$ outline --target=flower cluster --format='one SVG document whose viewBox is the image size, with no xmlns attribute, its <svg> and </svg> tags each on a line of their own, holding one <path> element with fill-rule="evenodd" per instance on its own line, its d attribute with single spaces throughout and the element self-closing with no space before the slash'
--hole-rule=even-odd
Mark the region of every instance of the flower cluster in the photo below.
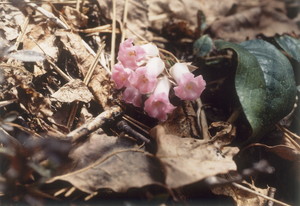
<svg viewBox="0 0 300 206">
<path fill-rule="evenodd" d="M 159 51 L 157 47 L 151 43 L 139 46 L 135 46 L 132 39 L 128 39 L 120 44 L 118 55 L 118 63 L 114 65 L 112 73 L 112 79 L 115 83 L 117 89 L 125 88 L 123 95 L 123 100 L 128 103 L 132 104 L 137 107 L 144 105 L 144 109 L 148 115 L 161 121 L 165 121 L 167 119 L 167 115 L 171 113 L 176 108 L 170 103 L 169 94 L 171 87 L 168 77 L 163 74 L 165 68 L 165 64 L 159 56 Z M 177 85 L 174 87 L 175 95 L 184 100 L 194 100 L 198 98 L 205 88 L 206 84 L 201 75 L 196 77 L 190 72 L 186 64 L 182 63 L 175 63 L 170 69 L 170 73 L 174 79 Z M 142 99 L 142 95 L 146 95 L 148 98 L 143 104 Z"/>
</svg>

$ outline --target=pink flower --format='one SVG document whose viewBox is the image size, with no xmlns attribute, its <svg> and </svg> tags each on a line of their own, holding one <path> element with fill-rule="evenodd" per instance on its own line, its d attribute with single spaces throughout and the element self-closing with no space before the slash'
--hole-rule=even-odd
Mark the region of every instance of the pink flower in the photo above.
<svg viewBox="0 0 300 206">
<path fill-rule="evenodd" d="M 124 90 L 123 95 L 123 100 L 128 103 L 132 104 L 137 107 L 140 107 L 142 103 L 142 100 L 140 92 L 135 88 L 133 87 L 128 87 Z"/>
<path fill-rule="evenodd" d="M 182 63 L 177 63 L 171 67 L 170 72 L 173 77 L 178 85 L 178 86 L 174 87 L 175 95 L 179 97 L 180 99 L 185 100 L 194 100 L 200 97 L 201 94 L 205 88 L 206 83 L 202 76 L 203 75 L 200 75 L 196 77 L 190 72 L 186 64 Z"/>
<path fill-rule="evenodd" d="M 131 76 L 130 81 L 134 87 L 135 87 L 141 92 L 139 93 L 145 94 L 149 93 L 153 91 L 155 87 L 157 82 L 157 78 L 163 71 L 165 66 L 163 61 L 158 57 L 155 57 L 150 59 L 145 67 L 141 67 L 137 69 L 136 69 L 135 73 Z"/>
<path fill-rule="evenodd" d="M 170 84 L 168 78 L 165 76 L 158 80 L 157 86 L 154 91 L 150 96 L 145 102 L 144 110 L 146 111 L 149 116 L 159 119 L 160 121 L 164 121 L 167 120 L 167 114 L 171 113 L 175 108 L 170 102 L 168 97 L 170 88 Z"/>
<path fill-rule="evenodd" d="M 125 68 L 124 68 L 122 64 L 118 63 L 114 65 L 114 70 L 113 68 L 111 79 L 115 82 L 117 90 L 118 89 L 120 89 L 129 85 L 129 81 L 128 81 L 133 72 L 131 69 Z"/>
<path fill-rule="evenodd" d="M 126 40 L 120 44 L 119 49 L 118 55 L 117 59 L 122 63 L 124 67 L 134 70 L 137 68 L 138 68 L 138 62 L 142 60 L 145 56 L 145 51 L 139 46 L 134 46 L 133 43 L 133 39 L 128 39 Z"/>
<path fill-rule="evenodd" d="M 141 45 L 141 48 L 144 49 L 145 52 L 147 57 L 158 57 L 159 55 L 159 50 L 156 45 L 152 44 L 153 43 L 149 43 L 147 44 Z"/>
</svg>

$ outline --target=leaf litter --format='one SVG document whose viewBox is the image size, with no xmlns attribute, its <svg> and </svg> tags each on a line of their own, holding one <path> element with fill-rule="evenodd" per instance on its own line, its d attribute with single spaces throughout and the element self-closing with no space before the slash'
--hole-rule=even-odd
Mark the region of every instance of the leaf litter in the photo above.
<svg viewBox="0 0 300 206">
<path fill-rule="evenodd" d="M 247 122 L 247 106 L 241 109 L 233 83 L 237 59 L 231 51 L 216 51 L 214 43 L 217 38 L 237 43 L 250 39 L 260 38 L 275 45 L 271 49 L 278 53 L 281 47 L 287 52 L 289 60 L 293 58 L 298 61 L 297 51 L 298 47 L 299 21 L 291 3 L 270 0 L 262 1 L 197 1 L 122 1 L 52 1 L 38 2 L 27 0 L 1 2 L 0 35 L 1 39 L 0 134 L 0 200 L 0 204 L 26 202 L 31 205 L 42 205 L 49 201 L 65 201 L 70 204 L 77 204 L 76 201 L 97 201 L 121 199 L 131 202 L 138 200 L 167 205 L 179 203 L 192 204 L 193 198 L 207 200 L 217 203 L 226 196 L 224 204 L 249 205 L 279 204 L 284 205 L 297 204 L 297 186 L 299 155 L 299 130 L 297 130 L 299 106 L 289 114 L 285 111 L 280 117 L 284 116 L 289 125 L 278 126 L 275 130 L 268 124 L 265 129 L 269 131 L 256 142 L 247 146 L 240 144 L 251 136 L 253 122 Z M 199 99 L 192 101 L 183 101 L 170 92 L 171 103 L 177 107 L 167 121 L 162 123 L 148 116 L 142 109 L 125 104 L 110 78 L 113 59 L 123 38 L 134 38 L 136 44 L 155 43 L 160 49 L 160 56 L 169 68 L 176 62 L 191 62 L 193 75 L 202 75 L 208 85 Z M 193 45 L 202 36 L 207 42 Z M 296 74 L 298 62 L 291 61 Z M 295 74 L 295 83 L 299 88 L 299 79 Z M 271 118 L 272 124 L 276 124 L 278 119 Z M 195 187 L 198 193 L 191 192 Z"/>
</svg>

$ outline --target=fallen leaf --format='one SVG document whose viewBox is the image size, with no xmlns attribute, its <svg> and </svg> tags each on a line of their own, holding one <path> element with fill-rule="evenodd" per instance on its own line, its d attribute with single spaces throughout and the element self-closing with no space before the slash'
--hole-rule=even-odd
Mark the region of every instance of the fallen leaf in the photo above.
<svg viewBox="0 0 300 206">
<path fill-rule="evenodd" d="M 260 1 L 262 2 L 252 4 L 254 5 L 247 8 L 239 12 L 239 7 L 243 7 L 243 4 L 238 4 L 236 9 L 238 12 L 228 16 L 220 18 L 212 23 L 209 28 L 211 34 L 214 38 L 218 38 L 226 40 L 226 41 L 239 42 L 246 40 L 248 38 L 253 39 L 259 34 L 263 34 L 267 36 L 273 36 L 277 33 L 281 34 L 289 31 L 300 32 L 296 22 L 288 18 L 284 12 L 281 11 L 285 9 L 284 2 L 276 1 Z"/>
<path fill-rule="evenodd" d="M 1 6 L 0 28 L 0 38 L 10 41 L 12 41 L 16 39 L 19 35 L 19 25 L 20 27 L 23 23 L 25 19 L 25 17 L 21 11 L 17 8 L 11 5 L 12 4 L 8 4 L 4 6 Z"/>
<path fill-rule="evenodd" d="M 255 143 L 248 146 L 261 147 L 263 147 L 267 150 L 265 151 L 271 152 L 275 154 L 284 159 L 291 161 L 296 161 L 298 160 L 300 156 L 300 152 L 287 138 L 283 138 L 282 143 L 277 145 L 268 145 L 259 143 Z"/>
<path fill-rule="evenodd" d="M 70 154 L 70 158 L 73 159 L 73 169 L 67 173 L 54 177 L 48 181 L 50 183 L 59 180 L 70 182 L 76 188 L 87 193 L 92 193 L 102 188 L 108 188 L 118 192 L 124 192 L 131 188 L 140 187 L 153 184 L 161 184 L 163 175 L 160 169 L 159 164 L 155 157 L 136 147 L 134 143 L 127 139 L 114 136 L 107 136 L 104 132 L 97 133 L 93 133 L 87 141 L 77 148 Z"/>
<path fill-rule="evenodd" d="M 88 26 L 87 25 L 88 17 L 80 12 L 80 11 L 74 8 L 67 6 L 66 5 L 63 9 L 63 12 L 65 16 L 67 21 L 68 21 L 69 25 L 71 24 L 74 28 L 79 28 Z"/>
<path fill-rule="evenodd" d="M 239 2 L 235 0 L 221 1 L 214 1 L 196 0 L 196 4 L 194 0 L 151 0 L 147 0 L 149 7 L 149 16 L 151 23 L 151 27 L 156 29 L 161 30 L 165 23 L 169 23 L 171 18 L 183 21 L 188 23 L 190 29 L 195 29 L 197 26 L 197 13 L 200 9 L 206 17 L 207 24 L 211 24 L 217 18 L 225 16 L 228 11 L 230 10 L 234 3 Z"/>
<path fill-rule="evenodd" d="M 166 133 L 164 127 L 160 125 L 151 130 L 151 134 L 157 142 L 157 151 L 156 156 L 161 161 L 164 168 L 166 179 L 165 181 L 167 186 L 171 188 L 177 188 L 197 182 L 207 177 L 219 174 L 223 174 L 237 169 L 235 163 L 232 159 L 235 154 L 240 150 L 236 147 L 224 147 L 222 151 L 221 151 L 212 144 L 207 143 L 206 141 L 192 138 L 184 138 Z"/>
<path fill-rule="evenodd" d="M 57 32 L 57 36 L 59 36 L 64 48 L 70 52 L 76 62 L 75 62 L 79 69 L 82 74 L 86 76 L 88 69 L 93 62 L 95 58 L 91 53 L 89 53 L 84 44 L 81 37 L 77 34 L 70 32 L 64 31 L 62 32 Z M 110 78 L 106 70 L 98 63 L 95 68 L 94 72 L 88 86 L 96 99 L 100 105 L 104 108 L 109 108 L 110 100 L 113 98 L 110 98 L 112 88 L 113 88 Z"/>
<path fill-rule="evenodd" d="M 59 89 L 59 90 L 50 96 L 61 102 L 70 103 L 76 101 L 84 102 L 86 103 L 90 102 L 93 98 L 93 96 L 90 92 L 86 85 L 79 79 L 76 79 L 72 80 Z"/>
<path fill-rule="evenodd" d="M 10 52 L 8 56 L 17 60 L 25 62 L 32 62 L 43 61 L 45 58 L 43 54 L 39 52 L 27 50 L 18 50 L 20 51 L 16 51 L 11 53 Z"/>
</svg>

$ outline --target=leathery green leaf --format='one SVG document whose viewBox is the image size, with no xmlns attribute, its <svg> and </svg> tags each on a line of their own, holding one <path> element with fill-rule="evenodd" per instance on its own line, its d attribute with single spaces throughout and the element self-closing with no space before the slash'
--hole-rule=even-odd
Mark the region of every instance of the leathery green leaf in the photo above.
<svg viewBox="0 0 300 206">
<path fill-rule="evenodd" d="M 280 45 L 280 47 L 284 50 L 293 58 L 299 62 L 300 62 L 300 40 L 299 40 L 287 35 L 282 35 L 284 36 L 279 36 L 275 38 L 276 42 Z"/>
<path fill-rule="evenodd" d="M 271 125 L 276 123 L 290 112 L 295 101 L 296 91 L 296 87 L 293 70 L 292 66 L 286 57 L 275 47 L 271 44 L 262 40 L 252 40 L 237 44 L 236 44 L 219 40 L 214 43 L 218 49 L 232 49 L 237 55 L 237 67 L 235 77 L 235 88 L 244 113 L 252 129 L 252 134 L 251 139 L 260 137 L 263 134 L 268 131 Z"/>
</svg>

